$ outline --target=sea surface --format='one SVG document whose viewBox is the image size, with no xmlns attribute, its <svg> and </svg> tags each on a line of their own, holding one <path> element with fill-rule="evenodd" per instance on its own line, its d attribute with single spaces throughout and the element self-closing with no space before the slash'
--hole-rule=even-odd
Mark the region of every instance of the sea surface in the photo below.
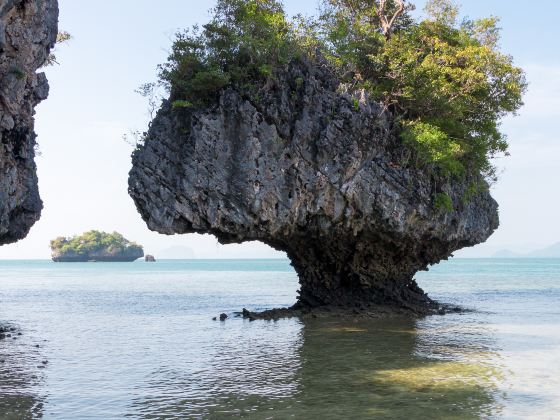
<svg viewBox="0 0 560 420">
<path fill-rule="evenodd" d="M 296 274 L 286 260 L 194 260 L 122 263 L 54 263 L 47 261 L 0 261 L 0 326 L 12 330 L 0 343 L 0 419 L 141 419 L 178 418 L 321 419 L 560 419 L 560 259 L 454 259 L 417 276 L 420 284 L 434 299 L 471 308 L 470 312 L 417 319 L 365 320 L 308 320 L 248 321 L 234 316 L 243 308 L 254 310 L 293 305 L 298 287 Z M 230 317 L 224 322 L 211 320 L 223 312 Z"/>
</svg>

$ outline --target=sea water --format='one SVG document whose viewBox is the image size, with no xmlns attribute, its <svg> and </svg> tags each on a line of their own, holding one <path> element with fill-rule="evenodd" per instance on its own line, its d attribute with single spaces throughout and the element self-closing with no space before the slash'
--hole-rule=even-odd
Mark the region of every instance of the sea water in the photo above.
<svg viewBox="0 0 560 420">
<path fill-rule="evenodd" d="M 194 260 L 121 263 L 55 263 L 47 261 L 0 261 L 0 325 L 12 332 L 0 342 L 0 419 L 236 418 L 272 419 L 440 419 L 515 418 L 560 419 L 560 259 L 454 259 L 417 276 L 420 285 L 436 300 L 469 308 L 468 312 L 418 319 L 360 320 L 286 319 L 275 321 L 248 321 L 234 315 L 244 307 L 253 311 L 294 304 L 299 282 L 287 260 Z M 230 317 L 223 322 L 212 320 L 223 312 Z"/>
</svg>

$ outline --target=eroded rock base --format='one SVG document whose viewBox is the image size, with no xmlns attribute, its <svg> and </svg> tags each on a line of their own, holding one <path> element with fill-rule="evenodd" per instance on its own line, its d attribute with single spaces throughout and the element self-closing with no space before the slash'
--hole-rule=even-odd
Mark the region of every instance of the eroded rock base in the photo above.
<svg viewBox="0 0 560 420">
<path fill-rule="evenodd" d="M 305 319 L 314 318 L 337 319 L 379 319 L 396 317 L 417 318 L 432 315 L 444 315 L 452 313 L 458 313 L 469 312 L 469 310 L 455 305 L 439 304 L 432 300 L 430 305 L 422 308 L 419 308 L 415 311 L 408 308 L 401 308 L 393 306 L 373 305 L 363 308 L 352 308 L 330 305 L 315 307 L 305 307 L 298 303 L 291 307 L 287 308 L 278 308 L 261 311 L 250 311 L 244 308 L 241 312 L 235 314 L 251 321 L 258 320 L 275 320 L 294 317 Z"/>
<path fill-rule="evenodd" d="M 326 306 L 337 307 L 363 311 L 373 307 L 391 307 L 398 311 L 405 311 L 422 314 L 430 312 L 437 306 L 417 284 L 414 280 L 401 284 L 388 281 L 378 285 L 352 284 L 353 280 L 343 279 L 332 279 L 336 281 L 314 281 L 304 277 L 300 277 L 301 288 L 299 292 L 297 305 L 303 308 L 312 308 Z"/>
<path fill-rule="evenodd" d="M 304 242 L 293 251 L 289 251 L 288 255 L 300 281 L 300 287 L 297 305 L 302 308 L 330 307 L 345 308 L 350 311 L 375 311 L 387 307 L 398 312 L 403 311 L 420 314 L 432 313 L 439 306 L 421 289 L 413 278 L 417 271 L 425 268 L 426 262 L 416 257 L 417 253 L 405 248 L 397 252 L 388 240 L 378 241 L 374 240 L 362 241 L 352 237 L 348 238 L 339 235 L 338 239 L 327 241 L 316 240 Z"/>
</svg>

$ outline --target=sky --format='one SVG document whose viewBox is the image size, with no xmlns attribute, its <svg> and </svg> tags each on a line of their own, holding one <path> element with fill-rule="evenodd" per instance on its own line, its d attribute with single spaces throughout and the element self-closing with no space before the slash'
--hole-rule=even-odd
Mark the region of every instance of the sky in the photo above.
<svg viewBox="0 0 560 420">
<path fill-rule="evenodd" d="M 45 69 L 51 86 L 50 97 L 36 108 L 36 129 L 41 156 L 37 158 L 40 191 L 44 204 L 41 220 L 35 224 L 27 238 L 15 244 L 0 247 L 0 259 L 50 258 L 49 241 L 58 236 L 68 236 L 92 229 L 121 232 L 124 236 L 143 245 L 147 254 L 164 255 L 173 247 L 173 254 L 199 258 L 251 258 L 284 257 L 281 253 L 257 242 L 222 246 L 212 236 L 195 234 L 167 236 L 149 231 L 137 212 L 127 192 L 127 181 L 132 147 L 121 138 L 131 130 L 144 130 L 149 120 L 146 100 L 134 92 L 141 84 L 156 80 L 157 65 L 165 61 L 176 30 L 207 22 L 214 0 L 168 0 L 60 0 L 60 29 L 70 32 L 74 39 L 58 47 L 56 53 L 60 65 Z M 501 171 L 500 181 L 492 187 L 493 195 L 500 205 L 501 226 L 487 242 L 454 255 L 466 257 L 486 257 L 503 248 L 524 252 L 560 241 L 560 174 L 560 145 L 557 125 L 560 120 L 560 26 L 557 21 L 560 11 L 560 2 L 544 0 L 529 8 L 526 2 L 503 0 L 463 1 L 462 14 L 473 18 L 493 15 L 501 17 L 502 47 L 527 73 L 529 88 L 524 107 L 517 117 L 505 119 L 503 129 L 509 138 L 511 156 L 497 161 Z M 317 9 L 317 0 L 284 0 L 288 14 L 314 14 Z M 417 10 L 422 10 L 424 1 L 416 1 Z"/>
</svg>

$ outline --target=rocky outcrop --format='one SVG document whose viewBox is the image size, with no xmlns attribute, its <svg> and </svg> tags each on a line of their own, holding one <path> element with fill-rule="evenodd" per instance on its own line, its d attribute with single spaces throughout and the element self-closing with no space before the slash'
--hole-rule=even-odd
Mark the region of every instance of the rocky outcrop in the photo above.
<svg viewBox="0 0 560 420">
<path fill-rule="evenodd" d="M 45 62 L 56 40 L 57 31 L 58 9 L 56 0 L 0 0 L 0 244 L 10 243 L 25 237 L 33 224 L 39 219 L 42 205 L 38 190 L 35 158 L 34 108 L 38 103 L 47 97 L 49 89 L 45 74 L 36 72 Z"/>
<path fill-rule="evenodd" d="M 358 308 L 386 305 L 425 313 L 434 306 L 413 279 L 415 273 L 449 256 L 455 250 L 485 241 L 498 225 L 497 204 L 486 191 L 464 200 L 470 181 L 446 183 L 431 173 L 403 165 L 403 156 L 410 153 L 391 132 L 391 116 L 360 92 L 352 92 L 342 85 L 325 65 L 295 63 L 279 73 L 257 93 L 248 94 L 230 89 L 222 92 L 217 106 L 196 110 L 179 108 L 165 102 L 151 126 L 144 144 L 134 154 L 129 180 L 129 193 L 150 229 L 166 234 L 198 232 L 214 234 L 222 244 L 258 240 L 287 253 L 300 278 L 299 306 L 335 305 Z M 435 197 L 443 192 L 453 200 L 453 212 L 437 207 Z"/>
</svg>

